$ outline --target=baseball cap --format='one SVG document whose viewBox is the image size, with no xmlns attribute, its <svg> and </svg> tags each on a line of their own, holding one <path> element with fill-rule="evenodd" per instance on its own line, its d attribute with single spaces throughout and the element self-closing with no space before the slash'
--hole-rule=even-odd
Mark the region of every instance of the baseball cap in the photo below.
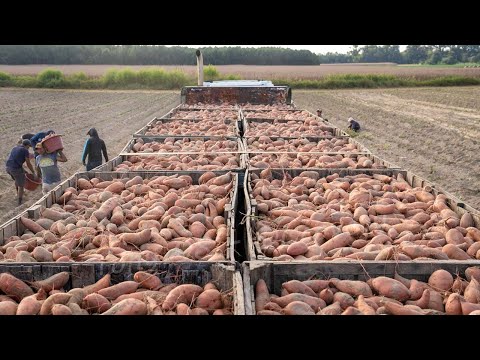
<svg viewBox="0 0 480 360">
<path fill-rule="evenodd" d="M 41 142 L 40 142 L 38 143 L 37 143 L 35 147 L 36 149 L 43 148 L 43 146 Z"/>
</svg>

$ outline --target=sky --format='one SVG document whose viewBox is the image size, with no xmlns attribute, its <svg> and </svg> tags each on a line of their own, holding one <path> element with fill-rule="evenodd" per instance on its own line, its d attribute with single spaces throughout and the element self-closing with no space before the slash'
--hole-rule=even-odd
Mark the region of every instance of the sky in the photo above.
<svg viewBox="0 0 480 360">
<path fill-rule="evenodd" d="M 177 46 L 200 47 L 212 47 L 216 46 L 218 47 L 229 46 L 234 47 L 238 46 L 243 47 L 278 47 L 294 49 L 299 50 L 304 49 L 309 50 L 317 54 L 321 53 L 324 54 L 328 52 L 335 52 L 342 53 L 346 54 L 349 50 L 351 50 L 353 45 L 177 45 Z M 405 49 L 406 45 L 400 45 L 400 50 L 402 51 Z M 169 46 L 174 46 L 172 45 L 166 45 Z M 363 46 L 362 44 L 358 46 Z"/>
</svg>

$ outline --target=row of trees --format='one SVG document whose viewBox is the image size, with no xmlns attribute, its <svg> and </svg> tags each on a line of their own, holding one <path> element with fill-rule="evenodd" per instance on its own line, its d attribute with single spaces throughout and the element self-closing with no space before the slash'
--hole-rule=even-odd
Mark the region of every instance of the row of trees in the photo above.
<svg viewBox="0 0 480 360">
<path fill-rule="evenodd" d="M 258 48 L 220 47 L 206 48 L 202 49 L 205 63 L 215 65 L 237 64 L 256 65 L 316 65 L 324 63 L 383 62 L 388 62 L 414 64 L 422 63 L 429 64 L 454 64 L 460 62 L 480 62 L 480 45 L 408 45 L 402 53 L 398 45 L 369 45 L 363 46 L 353 45 L 351 50 L 347 54 L 331 53 L 317 55 L 308 50 L 297 50 L 274 47 Z M 194 48 L 174 46 L 170 47 L 158 45 L 0 45 L 0 64 L 16 65 L 21 64 L 110 64 L 133 65 L 194 65 L 196 61 L 194 54 Z"/>
<path fill-rule="evenodd" d="M 392 62 L 402 64 L 451 64 L 471 62 L 480 62 L 480 45 L 408 45 L 404 51 L 400 51 L 399 45 L 385 45 L 381 46 L 373 45 L 369 45 L 363 46 L 353 45 L 351 50 L 346 54 L 333 53 L 321 54 L 319 56 L 320 63 L 351 63 L 358 62 L 363 63 Z"/>
</svg>

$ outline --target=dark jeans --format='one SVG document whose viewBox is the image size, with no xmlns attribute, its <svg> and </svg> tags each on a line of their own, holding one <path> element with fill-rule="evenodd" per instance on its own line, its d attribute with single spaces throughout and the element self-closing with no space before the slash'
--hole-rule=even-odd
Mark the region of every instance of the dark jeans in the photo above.
<svg viewBox="0 0 480 360">
<path fill-rule="evenodd" d="M 89 171 L 101 165 L 102 163 L 102 161 L 94 161 L 90 162 L 87 162 L 86 169 L 88 171 Z"/>
<path fill-rule="evenodd" d="M 23 168 L 24 167 L 16 169 L 11 169 L 7 168 L 6 170 L 7 172 L 15 182 L 16 186 L 20 187 L 24 187 L 25 183 L 25 172 Z"/>
</svg>

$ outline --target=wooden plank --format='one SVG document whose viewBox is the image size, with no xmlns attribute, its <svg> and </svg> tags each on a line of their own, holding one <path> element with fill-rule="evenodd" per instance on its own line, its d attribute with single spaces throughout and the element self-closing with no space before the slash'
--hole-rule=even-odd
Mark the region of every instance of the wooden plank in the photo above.
<svg viewBox="0 0 480 360">
<path fill-rule="evenodd" d="M 71 280 L 72 288 L 82 288 L 88 285 L 94 284 L 98 280 L 95 276 L 95 265 L 91 264 L 77 264 L 71 264 Z"/>
<path fill-rule="evenodd" d="M 234 313 L 236 315 L 244 315 L 246 314 L 245 305 L 245 300 L 243 288 L 243 284 L 241 274 L 237 271 L 235 271 L 233 275 L 233 287 L 234 293 L 233 291 L 234 301 L 235 306 Z"/>
<path fill-rule="evenodd" d="M 27 209 L 28 217 L 29 218 L 35 220 L 37 220 L 39 217 L 40 219 L 40 213 L 42 209 L 42 206 L 40 205 L 34 205 Z"/>
</svg>

